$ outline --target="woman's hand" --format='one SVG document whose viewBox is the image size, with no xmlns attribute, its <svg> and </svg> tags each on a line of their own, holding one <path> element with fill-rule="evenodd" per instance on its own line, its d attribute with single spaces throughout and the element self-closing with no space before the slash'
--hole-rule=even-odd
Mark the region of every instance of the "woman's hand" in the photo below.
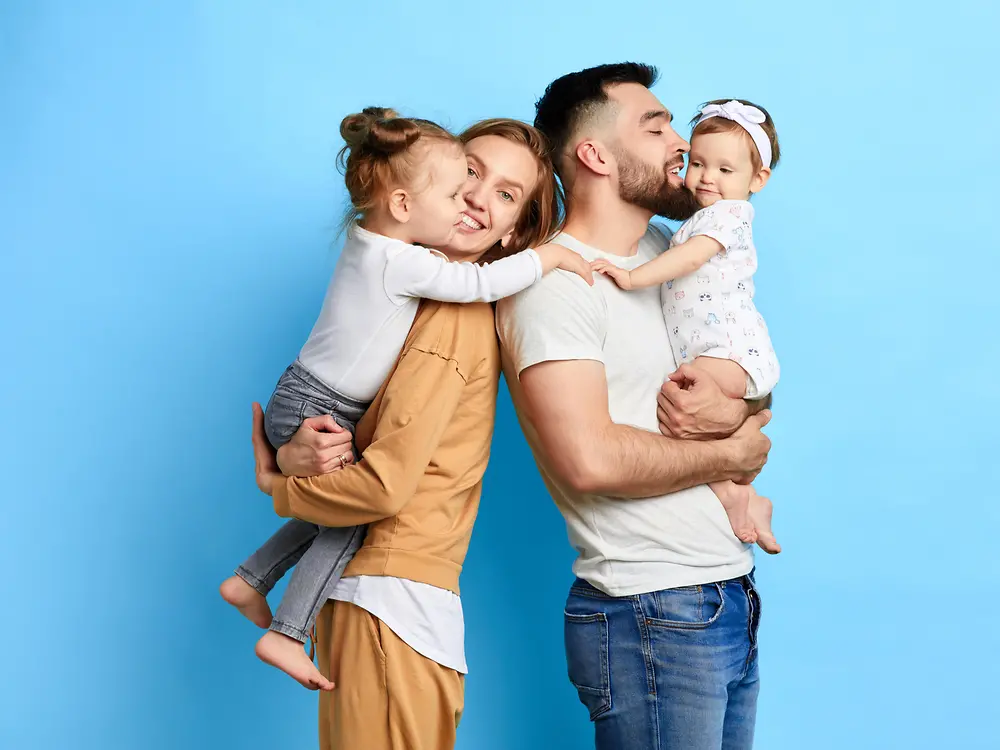
<svg viewBox="0 0 1000 750">
<path fill-rule="evenodd" d="M 355 461 L 352 449 L 352 435 L 329 415 L 306 419 L 289 442 L 276 453 L 265 435 L 263 410 L 258 402 L 252 405 L 253 420 L 252 433 L 256 480 L 261 491 L 272 496 L 275 481 L 283 475 L 305 477 L 328 473 L 342 468 Z"/>
<path fill-rule="evenodd" d="M 255 472 L 257 484 L 261 491 L 268 495 L 272 495 L 275 480 L 281 476 L 274 450 L 267 438 L 264 427 L 263 411 L 259 403 L 254 402 L 252 406 L 252 441 L 255 463 Z"/>
<path fill-rule="evenodd" d="M 342 468 L 355 461 L 352 449 L 352 435 L 329 415 L 324 415 L 305 419 L 290 441 L 277 451 L 277 463 L 283 473 L 288 476 L 307 477 L 330 473 Z"/>
</svg>

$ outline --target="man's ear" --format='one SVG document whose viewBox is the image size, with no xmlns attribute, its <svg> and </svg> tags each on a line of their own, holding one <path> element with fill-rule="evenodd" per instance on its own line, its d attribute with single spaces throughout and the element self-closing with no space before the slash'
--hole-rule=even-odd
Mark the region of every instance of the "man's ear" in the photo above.
<svg viewBox="0 0 1000 750">
<path fill-rule="evenodd" d="M 615 167 L 615 160 L 609 149 L 602 141 L 595 139 L 587 139 L 578 143 L 574 152 L 580 166 L 598 175 L 605 176 L 612 174 Z"/>
</svg>

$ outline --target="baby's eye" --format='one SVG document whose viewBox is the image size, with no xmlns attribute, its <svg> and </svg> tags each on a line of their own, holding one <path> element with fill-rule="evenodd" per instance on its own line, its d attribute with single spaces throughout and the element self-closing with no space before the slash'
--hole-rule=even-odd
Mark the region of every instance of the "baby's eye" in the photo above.
<svg viewBox="0 0 1000 750">
<path fill-rule="evenodd" d="M 721 168 L 720 171 L 724 174 L 731 174 L 732 172 L 732 170 L 727 168 Z"/>
<path fill-rule="evenodd" d="M 513 201 L 513 196 L 509 192 L 505 191 L 500 191 L 500 195 L 503 200 L 507 202 Z"/>
</svg>

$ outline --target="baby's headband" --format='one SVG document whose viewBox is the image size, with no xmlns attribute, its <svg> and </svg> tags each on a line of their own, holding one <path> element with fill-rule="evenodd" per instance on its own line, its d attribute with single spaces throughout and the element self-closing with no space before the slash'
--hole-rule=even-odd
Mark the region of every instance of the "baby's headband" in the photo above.
<svg viewBox="0 0 1000 750">
<path fill-rule="evenodd" d="M 743 104 L 735 99 L 723 104 L 710 104 L 701 109 L 701 116 L 697 124 L 713 117 L 721 117 L 735 122 L 748 132 L 756 146 L 764 167 L 770 167 L 771 161 L 771 147 L 769 138 L 761 126 L 766 120 L 766 116 L 759 108 Z"/>
</svg>

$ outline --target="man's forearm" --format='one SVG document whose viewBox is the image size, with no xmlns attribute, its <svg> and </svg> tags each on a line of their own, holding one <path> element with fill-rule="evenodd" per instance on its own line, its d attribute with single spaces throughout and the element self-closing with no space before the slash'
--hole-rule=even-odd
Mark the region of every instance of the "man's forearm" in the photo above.
<svg viewBox="0 0 1000 750">
<path fill-rule="evenodd" d="M 627 498 L 653 497 L 712 482 L 735 478 L 737 474 L 728 446 L 721 441 L 699 441 L 675 439 L 625 425 L 611 424 L 593 439 L 591 452 L 586 461 L 590 466 L 579 489 L 595 494 Z"/>
</svg>

